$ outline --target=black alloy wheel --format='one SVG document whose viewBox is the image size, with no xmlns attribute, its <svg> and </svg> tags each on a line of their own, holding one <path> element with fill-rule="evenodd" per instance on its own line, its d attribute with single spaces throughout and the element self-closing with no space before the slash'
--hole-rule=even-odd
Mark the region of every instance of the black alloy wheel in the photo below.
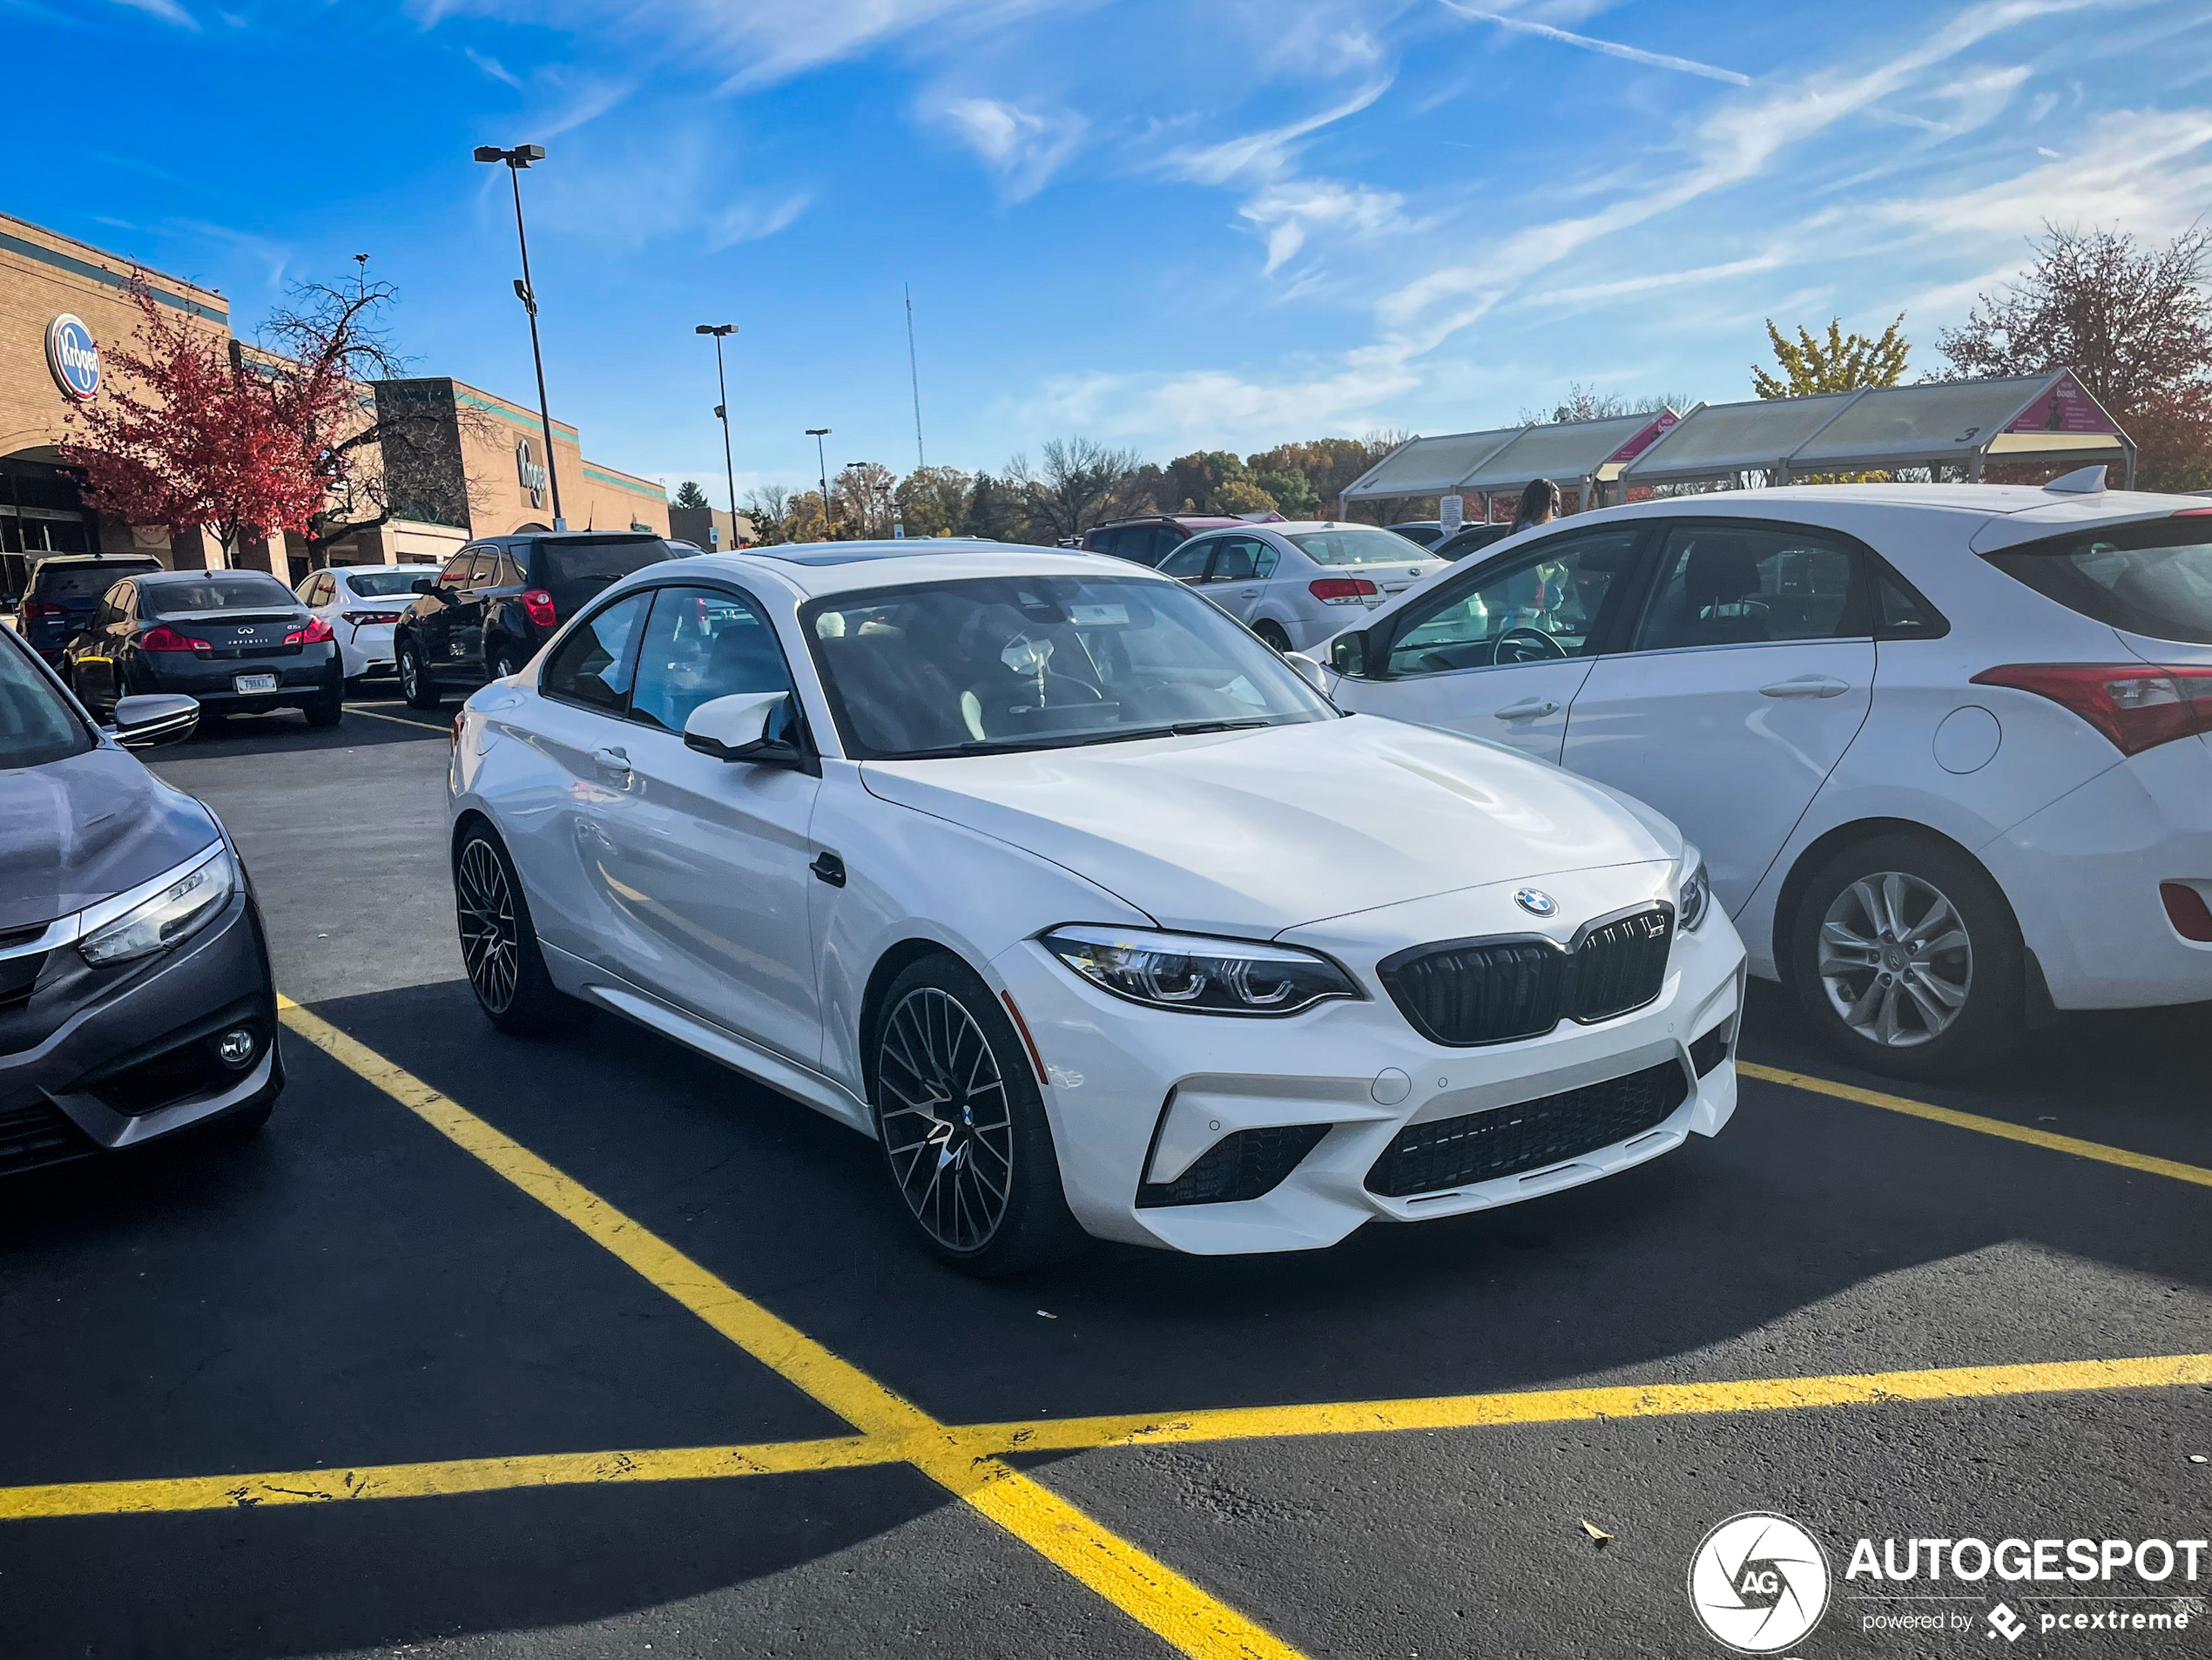
<svg viewBox="0 0 2212 1660">
<path fill-rule="evenodd" d="M 886 995 L 877 1029 L 873 1083 L 877 1127 L 889 1173 L 911 1220 L 934 1254 L 964 1272 L 988 1276 L 1008 1274 L 1065 1257 L 1083 1238 L 1066 1205 L 1050 1131 L 1028 1058 L 1007 1017 L 981 981 L 956 959 L 940 955 L 923 959 L 904 970 Z"/>
<path fill-rule="evenodd" d="M 1288 635 L 1280 625 L 1270 620 L 1262 620 L 1255 624 L 1253 631 L 1261 640 L 1279 653 L 1287 655 L 1292 648 Z"/>
<path fill-rule="evenodd" d="M 402 697 L 408 706 L 425 710 L 437 708 L 442 699 L 415 643 L 410 640 L 401 644 L 396 651 L 397 666 Z"/>
<path fill-rule="evenodd" d="M 457 921 L 465 971 L 481 1009 L 496 1028 L 513 1036 L 537 1036 L 574 1022 L 587 1011 L 553 986 L 537 944 L 526 900 L 506 851 L 489 830 L 480 824 L 468 832 L 455 862 L 455 886 Z"/>
<path fill-rule="evenodd" d="M 490 665 L 489 678 L 494 680 L 505 679 L 521 672 L 524 664 L 516 648 L 510 644 L 503 644 L 496 649 Z"/>
</svg>

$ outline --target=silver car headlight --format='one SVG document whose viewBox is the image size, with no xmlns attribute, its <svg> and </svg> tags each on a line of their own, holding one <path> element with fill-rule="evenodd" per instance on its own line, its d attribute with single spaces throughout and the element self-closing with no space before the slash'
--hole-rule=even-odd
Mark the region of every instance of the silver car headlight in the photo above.
<svg viewBox="0 0 2212 1660">
<path fill-rule="evenodd" d="M 111 920 L 96 923 L 79 940 L 77 947 L 87 962 L 99 967 L 132 960 L 176 946 L 213 919 L 228 901 L 236 886 L 235 867 L 226 845 L 220 843 L 160 879 L 158 891 Z"/>
<path fill-rule="evenodd" d="M 1118 997 L 1151 1008 L 1204 1014 L 1278 1017 L 1297 1014 L 1324 1000 L 1360 997 L 1357 985 L 1342 968 L 1318 953 L 1286 946 L 1143 929 L 1068 925 L 1039 935 L 1042 944 L 1082 979 Z"/>
<path fill-rule="evenodd" d="M 1681 866 L 1689 873 L 1677 888 L 1677 923 L 1683 930 L 1696 930 L 1711 908 L 1710 881 L 1702 853 L 1694 845 L 1684 843 Z"/>
</svg>

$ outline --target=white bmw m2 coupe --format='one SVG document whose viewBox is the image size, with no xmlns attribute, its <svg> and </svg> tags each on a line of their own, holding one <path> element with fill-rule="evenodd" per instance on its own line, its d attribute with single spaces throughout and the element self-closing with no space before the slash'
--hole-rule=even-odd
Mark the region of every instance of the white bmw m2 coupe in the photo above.
<svg viewBox="0 0 2212 1660">
<path fill-rule="evenodd" d="M 1495 745 L 1338 710 L 1314 688 L 1315 665 L 1282 656 L 1174 580 L 1100 556 L 940 540 L 786 546 L 658 563 L 608 590 L 522 672 L 479 690 L 456 720 L 450 783 L 452 859 L 464 962 L 484 1013 L 507 1031 L 559 1029 L 585 1003 L 651 1027 L 880 1140 L 892 1187 L 930 1249 L 968 1271 L 1003 1273 L 1060 1255 L 1084 1235 L 1210 1254 L 1326 1247 L 1372 1218 L 1413 1221 L 1506 1204 L 1613 1173 L 1719 1130 L 1731 1114 L 1745 953 L 1691 848 L 1662 818 L 1605 787 Z"/>
</svg>

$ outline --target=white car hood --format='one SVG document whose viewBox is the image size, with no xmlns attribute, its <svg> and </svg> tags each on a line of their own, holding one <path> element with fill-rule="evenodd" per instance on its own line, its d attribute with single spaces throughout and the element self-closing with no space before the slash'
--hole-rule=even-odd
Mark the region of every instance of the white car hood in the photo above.
<svg viewBox="0 0 2212 1660">
<path fill-rule="evenodd" d="M 1677 857 L 1681 846 L 1595 785 L 1503 747 L 1372 717 L 1225 733 L 997 755 L 862 764 L 863 785 L 877 797 L 967 827 L 1048 859 L 1111 891 L 1169 928 L 1262 938 L 1312 921 L 1496 881 Z"/>
</svg>

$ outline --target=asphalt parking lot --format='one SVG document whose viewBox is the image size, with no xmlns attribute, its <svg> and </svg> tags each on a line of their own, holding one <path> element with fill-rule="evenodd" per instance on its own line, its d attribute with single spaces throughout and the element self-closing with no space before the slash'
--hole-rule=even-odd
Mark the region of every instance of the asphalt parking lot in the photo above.
<svg viewBox="0 0 2212 1660">
<path fill-rule="evenodd" d="M 806 1110 L 611 1017 L 538 1044 L 492 1033 L 459 978 L 443 844 L 442 718 L 366 702 L 326 733 L 288 714 L 233 721 L 154 763 L 226 817 L 260 891 L 288 1013 L 289 1090 L 256 1141 L 19 1179 L 0 1204 L 0 1656 L 417 1655 L 1718 1656 L 1684 1595 L 1691 1553 L 1716 1522 L 1750 1509 L 1791 1515 L 1824 1541 L 1838 1571 L 1833 1604 L 1799 1654 L 2188 1653 L 2208 1640 L 2178 1582 L 2136 1605 L 2191 1613 L 2185 1632 L 2087 1630 L 2001 1642 L 1981 1621 L 2000 1592 L 2031 1623 L 2084 1586 L 1944 1586 L 1967 1623 L 1934 1636 L 1863 1629 L 1881 1586 L 1840 1574 L 1856 1537 L 2206 1537 L 2212 1456 L 2212 1142 L 2204 1009 L 2066 1021 L 1973 1086 L 1899 1091 L 1808 1049 L 1778 995 L 1754 999 L 1741 1109 L 1724 1135 L 1597 1184 L 1453 1222 L 1369 1228 L 1325 1254 L 1203 1261 L 1112 1247 L 1049 1276 L 981 1285 L 942 1270 L 907 1240 L 869 1144 Z"/>
</svg>

